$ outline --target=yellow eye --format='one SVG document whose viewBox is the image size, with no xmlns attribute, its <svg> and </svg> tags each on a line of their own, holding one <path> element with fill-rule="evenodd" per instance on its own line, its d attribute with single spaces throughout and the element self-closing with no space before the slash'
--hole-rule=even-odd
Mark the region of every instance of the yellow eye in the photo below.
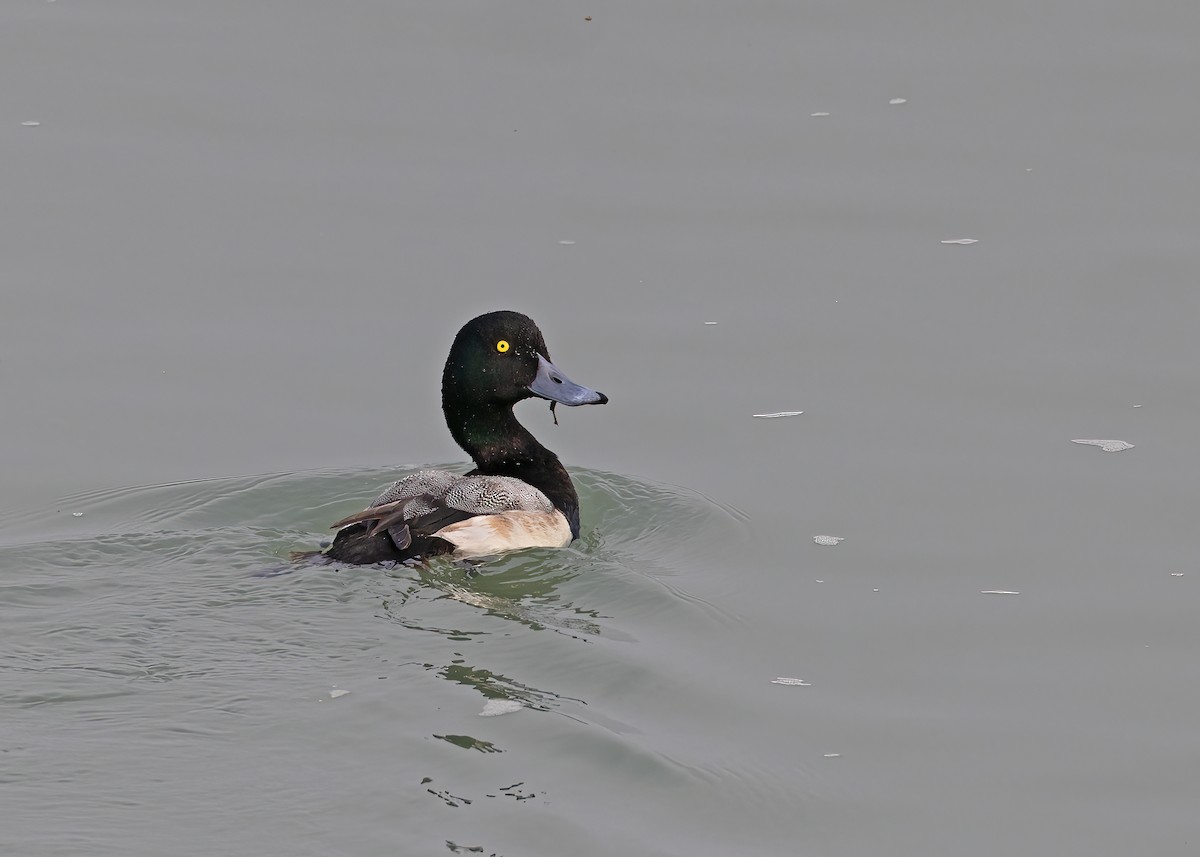
<svg viewBox="0 0 1200 857">
<path fill-rule="evenodd" d="M 505 353 L 509 350 L 510 346 L 508 341 L 501 339 L 496 344 L 496 350 L 500 353 Z"/>
</svg>

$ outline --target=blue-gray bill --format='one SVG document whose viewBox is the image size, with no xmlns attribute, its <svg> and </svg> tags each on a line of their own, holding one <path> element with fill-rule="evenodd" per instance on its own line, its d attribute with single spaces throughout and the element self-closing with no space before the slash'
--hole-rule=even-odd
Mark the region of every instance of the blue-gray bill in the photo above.
<svg viewBox="0 0 1200 857">
<path fill-rule="evenodd" d="M 590 404 L 604 404 L 608 402 L 608 397 L 599 392 L 575 383 L 544 357 L 539 354 L 537 373 L 534 380 L 528 385 L 528 389 L 535 395 L 555 403 L 561 403 L 572 407 Z"/>
</svg>

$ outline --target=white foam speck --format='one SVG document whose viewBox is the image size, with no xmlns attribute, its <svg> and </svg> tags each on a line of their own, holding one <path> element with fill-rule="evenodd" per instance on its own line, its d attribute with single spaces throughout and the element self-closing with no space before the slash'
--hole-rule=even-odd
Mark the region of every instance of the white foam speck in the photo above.
<svg viewBox="0 0 1200 857">
<path fill-rule="evenodd" d="M 991 590 L 985 590 L 980 592 L 981 594 L 996 595 L 1005 595 L 1014 596 L 1021 594 L 1017 591 Z"/>
<path fill-rule="evenodd" d="M 329 691 L 329 698 L 334 699 L 339 698 L 350 693 L 350 691 L 345 689 L 334 689 Z"/>
<path fill-rule="evenodd" d="M 1099 447 L 1103 452 L 1118 452 L 1131 449 L 1135 446 L 1123 440 L 1107 439 L 1072 439 L 1072 443 Z"/>
<path fill-rule="evenodd" d="M 958 239 L 944 239 L 939 243 L 946 245 L 970 245 L 978 242 L 978 239 L 970 238 L 962 238 Z"/>
<path fill-rule="evenodd" d="M 785 677 L 779 677 L 772 680 L 771 683 L 788 686 L 810 686 L 812 684 L 801 679 Z"/>
<path fill-rule="evenodd" d="M 1141 404 L 1135 404 L 1131 407 L 1136 408 L 1141 408 L 1144 406 Z"/>
<path fill-rule="evenodd" d="M 772 419 L 797 416 L 803 414 L 803 411 L 785 411 L 783 412 L 764 413 L 752 414 L 753 418 Z"/>
<path fill-rule="evenodd" d="M 810 114 L 811 117 L 826 117 L 832 115 L 828 112 L 815 112 Z"/>
<path fill-rule="evenodd" d="M 80 512 L 74 512 L 73 511 L 72 516 L 78 518 L 83 517 L 84 513 Z"/>
<path fill-rule="evenodd" d="M 907 99 L 897 97 L 889 100 L 889 105 L 899 105 L 907 103 Z"/>
<path fill-rule="evenodd" d="M 814 543 L 824 546 L 835 546 L 845 539 L 844 537 L 840 537 L 825 535 L 818 535 L 813 537 Z"/>
<path fill-rule="evenodd" d="M 516 712 L 522 709 L 523 705 L 519 702 L 507 699 L 489 699 L 485 704 L 479 715 L 484 717 L 499 716 Z"/>
<path fill-rule="evenodd" d="M 709 326 L 716 325 L 719 323 L 715 321 L 706 321 L 705 320 L 704 325 Z"/>
<path fill-rule="evenodd" d="M 21 122 L 21 125 L 25 127 L 36 127 L 41 125 L 40 121 L 29 120 Z"/>
<path fill-rule="evenodd" d="M 837 753 L 828 753 L 823 755 L 824 758 L 839 758 L 843 754 Z"/>
<path fill-rule="evenodd" d="M 1184 576 L 1184 573 L 1180 572 L 1175 572 L 1177 573 L 1171 573 L 1171 576 L 1176 577 L 1180 577 Z"/>
<path fill-rule="evenodd" d="M 560 245 L 567 246 L 575 245 L 577 241 L 571 240 L 561 240 L 557 243 Z"/>
</svg>

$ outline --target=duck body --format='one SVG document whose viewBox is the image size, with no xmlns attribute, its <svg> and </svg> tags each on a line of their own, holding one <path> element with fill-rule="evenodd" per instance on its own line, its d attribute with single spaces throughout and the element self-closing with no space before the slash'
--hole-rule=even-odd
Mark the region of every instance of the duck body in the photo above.
<svg viewBox="0 0 1200 857">
<path fill-rule="evenodd" d="M 466 324 L 456 336 L 444 369 L 442 388 L 443 411 L 453 439 L 473 458 L 476 468 L 464 475 L 438 470 L 420 470 L 390 485 L 367 508 L 333 524 L 339 533 L 323 556 L 330 561 L 361 564 L 389 561 L 409 562 L 447 554 L 457 559 L 476 558 L 529 547 L 564 547 L 580 534 L 579 500 L 570 476 L 555 454 L 540 444 L 516 419 L 511 408 L 525 398 L 538 397 L 570 406 L 607 403 L 607 396 L 572 382 L 552 364 L 542 334 L 532 320 L 518 312 L 502 311 L 479 316 Z"/>
</svg>

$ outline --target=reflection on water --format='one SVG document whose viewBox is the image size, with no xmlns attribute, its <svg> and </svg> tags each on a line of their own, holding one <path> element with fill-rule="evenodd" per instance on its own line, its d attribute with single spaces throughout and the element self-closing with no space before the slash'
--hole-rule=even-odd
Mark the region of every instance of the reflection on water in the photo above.
<svg viewBox="0 0 1200 857">
<path fill-rule="evenodd" d="M 564 699 L 581 704 L 585 704 L 583 700 L 558 695 L 538 690 L 506 676 L 494 673 L 490 670 L 472 667 L 457 660 L 438 672 L 442 677 L 455 683 L 473 688 L 488 700 L 508 700 L 521 703 L 524 707 L 545 711 L 552 710 L 554 700 Z"/>
<path fill-rule="evenodd" d="M 440 558 L 413 568 L 407 585 L 383 603 L 386 614 L 406 627 L 418 628 L 410 614 L 420 612 L 410 601 L 434 598 L 448 598 L 524 625 L 534 630 L 550 629 L 564 633 L 599 634 L 598 613 L 563 603 L 556 591 L 559 585 L 572 579 L 578 573 L 570 560 L 582 556 L 568 547 L 565 558 L 554 556 L 565 551 L 534 550 L 522 552 L 525 556 L 495 559 L 488 563 L 456 563 Z M 576 615 L 568 615 L 573 609 Z"/>
<path fill-rule="evenodd" d="M 474 750 L 485 753 L 497 753 L 503 751 L 496 747 L 492 742 L 484 741 L 465 735 L 435 735 L 433 737 L 464 749 Z"/>
</svg>

